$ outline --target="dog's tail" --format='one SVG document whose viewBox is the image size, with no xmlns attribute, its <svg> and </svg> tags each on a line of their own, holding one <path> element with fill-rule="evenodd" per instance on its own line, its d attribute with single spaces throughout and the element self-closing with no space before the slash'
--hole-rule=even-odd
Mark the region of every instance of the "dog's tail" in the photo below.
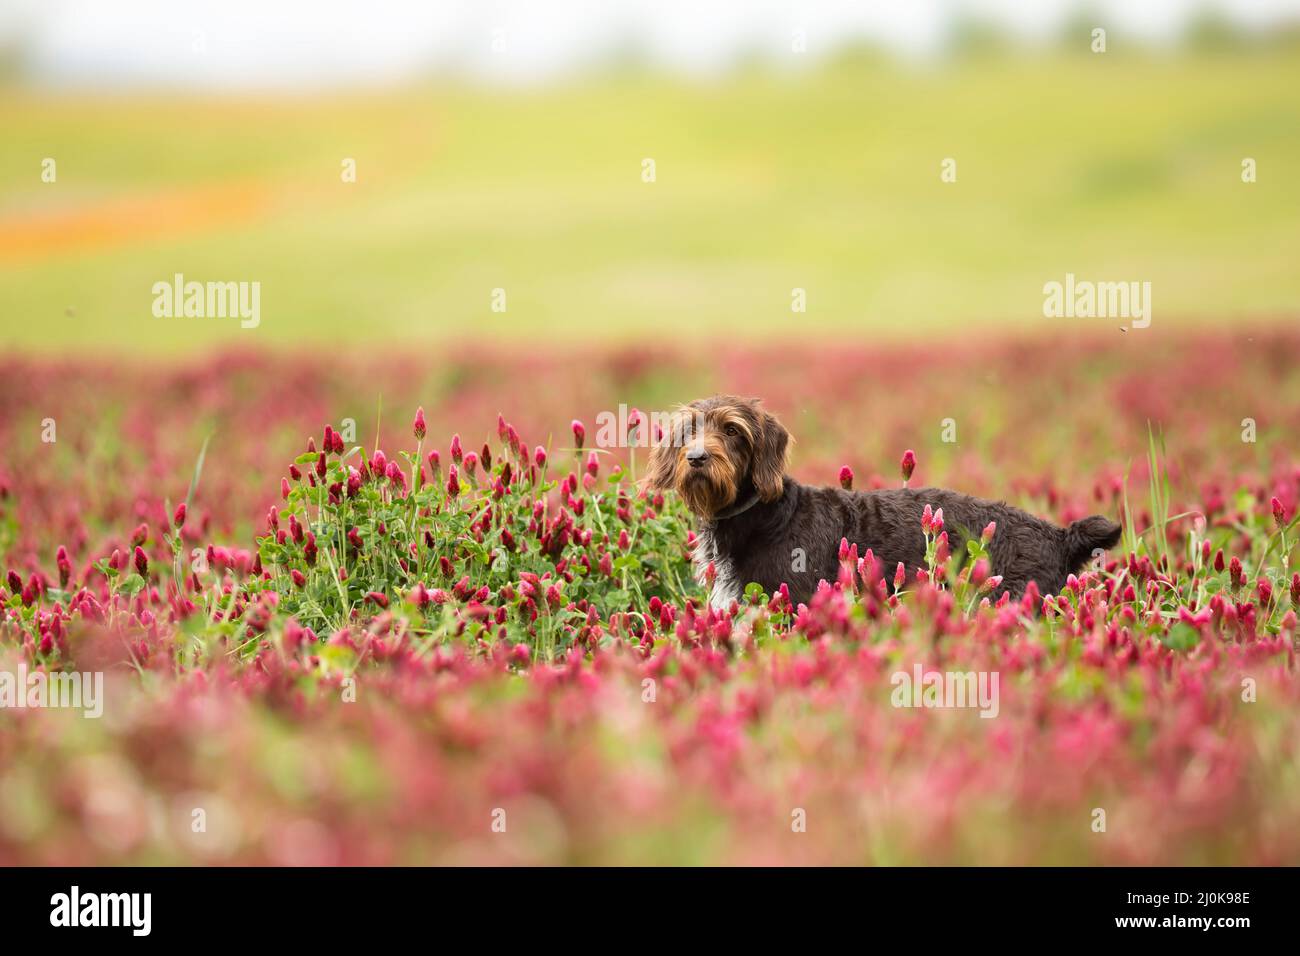
<svg viewBox="0 0 1300 956">
<path fill-rule="evenodd" d="M 1071 570 L 1077 571 L 1096 555 L 1115 546 L 1120 540 L 1122 533 L 1121 526 L 1100 515 L 1095 515 L 1072 522 L 1065 530 L 1065 545 L 1068 564 Z"/>
</svg>

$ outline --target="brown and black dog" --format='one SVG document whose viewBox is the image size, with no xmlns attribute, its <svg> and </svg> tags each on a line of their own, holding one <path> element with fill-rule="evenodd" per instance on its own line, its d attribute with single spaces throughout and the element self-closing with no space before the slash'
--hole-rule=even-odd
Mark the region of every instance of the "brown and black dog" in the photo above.
<svg viewBox="0 0 1300 956">
<path fill-rule="evenodd" d="M 789 431 L 756 400 L 719 395 L 681 407 L 652 449 L 645 482 L 652 488 L 674 490 L 699 520 L 698 542 L 694 557 L 698 575 L 712 563 L 716 574 L 709 604 L 724 609 L 740 598 L 747 583 L 758 582 L 770 595 L 784 582 L 794 603 L 807 602 L 820 579 L 835 580 L 841 539 L 873 552 L 887 573 L 901 562 L 912 575 L 925 564 L 925 541 L 920 523 L 925 505 L 942 510 L 952 554 L 965 554 L 965 540 L 994 522 L 997 528 L 989 547 L 993 574 L 1003 577 L 1000 588 L 1019 598 L 1032 580 L 1043 594 L 1054 594 L 1094 555 L 1118 544 L 1121 526 L 1097 514 L 1063 528 L 1003 503 L 936 488 L 855 491 L 799 484 L 786 474 Z"/>
</svg>

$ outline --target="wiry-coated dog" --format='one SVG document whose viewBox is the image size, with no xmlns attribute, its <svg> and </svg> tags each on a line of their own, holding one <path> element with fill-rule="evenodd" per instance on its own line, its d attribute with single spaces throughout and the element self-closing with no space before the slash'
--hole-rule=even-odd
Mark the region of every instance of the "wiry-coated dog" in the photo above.
<svg viewBox="0 0 1300 956">
<path fill-rule="evenodd" d="M 989 547 L 993 574 L 1002 576 L 1001 589 L 1018 598 L 1032 580 L 1043 594 L 1059 593 L 1071 573 L 1078 572 L 1096 552 L 1116 546 L 1121 526 L 1097 514 L 1060 527 L 1003 503 L 934 488 L 857 491 L 802 485 L 785 474 L 790 434 L 757 400 L 721 395 L 682 406 L 652 449 L 646 483 L 653 488 L 674 490 L 699 520 L 698 541 L 694 557 L 698 574 L 712 562 L 716 574 L 709 603 L 720 609 L 741 598 L 746 584 L 757 581 L 770 595 L 784 582 L 794 603 L 807 602 L 821 579 L 836 580 L 840 539 L 872 551 L 887 573 L 901 562 L 912 576 L 925 563 L 925 543 L 921 520 L 925 504 L 942 510 L 952 554 L 965 555 L 965 540 L 994 522 L 997 527 Z"/>
</svg>

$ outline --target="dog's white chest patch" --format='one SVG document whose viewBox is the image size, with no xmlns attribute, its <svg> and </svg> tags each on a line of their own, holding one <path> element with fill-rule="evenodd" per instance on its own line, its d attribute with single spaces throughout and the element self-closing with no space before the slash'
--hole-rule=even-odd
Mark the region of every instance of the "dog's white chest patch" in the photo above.
<svg viewBox="0 0 1300 956">
<path fill-rule="evenodd" d="M 709 593 L 709 605 L 716 610 L 726 611 L 733 600 L 739 602 L 744 594 L 732 560 L 719 554 L 713 530 L 709 525 L 702 525 L 697 540 L 697 545 L 693 555 L 693 569 L 697 581 L 702 584 L 706 584 L 706 574 L 709 563 L 713 564 L 715 575 L 714 581 Z"/>
</svg>

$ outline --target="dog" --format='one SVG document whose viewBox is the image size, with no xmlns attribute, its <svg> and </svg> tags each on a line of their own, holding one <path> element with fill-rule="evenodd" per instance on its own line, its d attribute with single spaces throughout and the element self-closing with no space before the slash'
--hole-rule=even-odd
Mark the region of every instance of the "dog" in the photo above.
<svg viewBox="0 0 1300 956">
<path fill-rule="evenodd" d="M 1002 578 L 998 591 L 1019 599 L 1032 580 L 1042 594 L 1057 594 L 1091 557 L 1118 544 L 1122 527 L 1100 515 L 1083 518 L 1063 528 L 1007 504 L 937 488 L 854 491 L 801 484 L 786 474 L 790 433 L 758 400 L 721 394 L 682 406 L 668 420 L 668 428 L 653 442 L 644 484 L 653 490 L 673 490 L 698 520 L 697 544 L 692 558 L 700 580 L 711 563 L 715 572 L 708 603 L 719 611 L 742 599 L 744 586 L 755 581 L 771 595 L 784 583 L 794 604 L 807 603 L 821 579 L 835 580 L 841 539 L 873 552 L 886 571 L 902 563 L 911 576 L 925 566 L 924 508 L 942 509 L 952 554 L 965 555 L 965 541 L 993 522 L 997 527 L 988 548 L 993 574 Z"/>
</svg>

